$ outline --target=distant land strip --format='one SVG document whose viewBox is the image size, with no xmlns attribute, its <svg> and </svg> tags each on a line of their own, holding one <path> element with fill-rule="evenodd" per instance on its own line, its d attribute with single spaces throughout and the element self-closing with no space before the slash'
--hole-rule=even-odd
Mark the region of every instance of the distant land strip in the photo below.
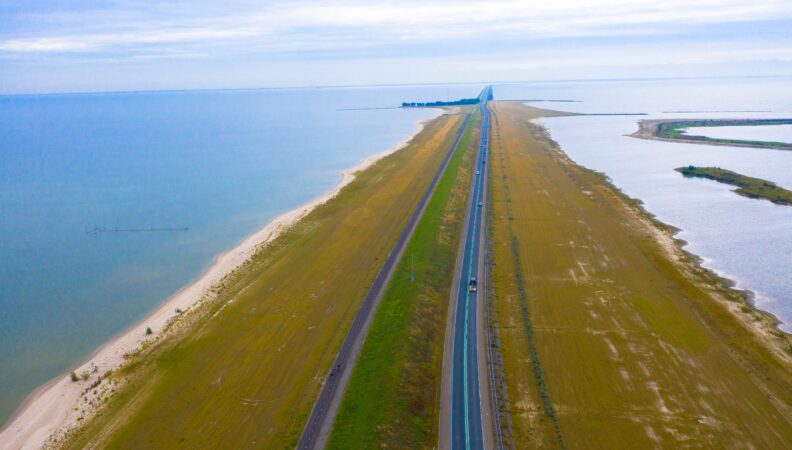
<svg viewBox="0 0 792 450">
<path fill-rule="evenodd" d="M 778 150 L 792 150 L 792 143 L 766 141 L 714 138 L 685 134 L 684 130 L 689 128 L 700 127 L 739 126 L 786 125 L 792 124 L 792 118 L 779 118 L 777 119 L 703 119 L 683 120 L 673 119 L 651 120 L 643 120 L 639 122 L 639 130 L 629 135 L 636 138 L 676 142 L 755 148 Z"/>
<path fill-rule="evenodd" d="M 792 192 L 779 186 L 772 182 L 758 178 L 749 177 L 732 171 L 715 167 L 697 167 L 691 166 L 677 168 L 676 170 L 686 177 L 695 177 L 708 179 L 738 187 L 734 192 L 743 196 L 756 199 L 765 199 L 780 205 L 792 205 Z"/>
<path fill-rule="evenodd" d="M 692 113 L 766 113 L 773 112 L 770 110 L 671 110 L 669 111 L 662 111 L 663 114 Z"/>
<path fill-rule="evenodd" d="M 403 102 L 401 106 L 406 108 L 409 107 L 434 107 L 455 106 L 476 105 L 482 100 L 478 97 L 475 98 L 465 98 L 457 100 L 451 101 L 440 101 L 440 100 L 432 102 Z"/>
<path fill-rule="evenodd" d="M 341 108 L 335 110 L 337 111 L 355 111 L 376 110 L 381 110 L 400 109 L 400 107 L 394 106 L 391 106 L 387 107 L 370 107 L 348 108 Z"/>
<path fill-rule="evenodd" d="M 506 100 L 497 100 L 504 102 L 548 102 L 569 103 L 583 103 L 579 100 L 561 99 L 508 99 Z"/>
<path fill-rule="evenodd" d="M 591 116 L 645 116 L 649 114 L 647 113 L 628 113 L 624 112 L 626 113 L 582 113 L 578 115 Z"/>
</svg>

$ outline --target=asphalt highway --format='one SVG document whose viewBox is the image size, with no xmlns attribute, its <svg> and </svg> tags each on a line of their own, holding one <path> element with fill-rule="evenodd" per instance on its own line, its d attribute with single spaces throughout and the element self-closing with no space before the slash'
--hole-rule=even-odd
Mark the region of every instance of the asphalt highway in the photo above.
<svg viewBox="0 0 792 450">
<path fill-rule="evenodd" d="M 457 299 L 454 320 L 453 355 L 452 365 L 451 444 L 452 449 L 484 449 L 484 438 L 479 377 L 479 360 L 477 336 L 477 303 L 484 287 L 480 282 L 479 253 L 483 233 L 484 187 L 485 173 L 487 169 L 486 160 L 489 148 L 489 137 L 490 119 L 487 104 L 492 89 L 488 86 L 482 94 L 481 110 L 482 114 L 482 126 L 481 141 L 477 159 L 477 168 L 469 207 L 468 222 L 464 239 L 464 253 L 457 291 Z M 471 292 L 470 283 L 474 277 L 477 281 L 477 289 Z"/>
</svg>

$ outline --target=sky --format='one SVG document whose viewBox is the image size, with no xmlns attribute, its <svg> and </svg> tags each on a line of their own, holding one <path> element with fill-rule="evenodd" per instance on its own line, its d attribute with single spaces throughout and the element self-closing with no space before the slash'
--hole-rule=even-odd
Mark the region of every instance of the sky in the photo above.
<svg viewBox="0 0 792 450">
<path fill-rule="evenodd" d="M 246 1 L 175 0 L 169 1 L 123 0 L 0 0 L 0 93 L 80 92 L 167 89 L 275 87 L 617 78 L 792 75 L 792 0 L 508 0 L 336 1 L 332 0 Z"/>
</svg>

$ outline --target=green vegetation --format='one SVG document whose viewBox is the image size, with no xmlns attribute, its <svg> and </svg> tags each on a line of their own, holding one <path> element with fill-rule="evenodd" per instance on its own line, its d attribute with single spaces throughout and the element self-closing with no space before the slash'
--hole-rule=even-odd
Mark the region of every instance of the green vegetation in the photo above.
<svg viewBox="0 0 792 450">
<path fill-rule="evenodd" d="M 778 186 L 774 183 L 762 179 L 745 176 L 735 172 L 715 167 L 696 167 L 692 165 L 675 169 L 686 177 L 695 177 L 704 178 L 727 184 L 733 185 L 739 188 L 733 191 L 740 195 L 752 198 L 761 199 L 765 199 L 777 204 L 784 205 L 792 205 L 792 191 L 787 190 Z"/>
<path fill-rule="evenodd" d="M 70 374 L 70 378 L 72 382 L 76 382 L 79 381 L 79 377 L 77 375 L 73 370 Z"/>
<path fill-rule="evenodd" d="M 473 154 L 480 131 L 480 118 L 478 114 L 463 137 L 419 224 L 389 285 L 374 319 L 335 422 L 328 448 L 432 448 L 437 446 L 440 389 L 442 376 L 444 334 L 456 253 L 462 228 L 473 163 Z M 411 281 L 413 267 L 415 279 Z"/>
<path fill-rule="evenodd" d="M 667 232 L 597 173 L 574 164 L 531 119 L 544 114 L 520 104 L 495 102 L 491 158 L 491 231 L 496 314 L 509 407 L 502 412 L 512 421 L 512 443 L 521 448 L 667 448 L 690 447 L 723 448 L 784 448 L 792 439 L 792 372 L 790 336 L 773 329 L 774 319 L 753 309 L 740 292 L 728 288 L 720 278 L 698 266 L 694 257 L 681 251 Z"/>
<path fill-rule="evenodd" d="M 389 253 L 452 144 L 464 116 L 455 114 L 436 117 L 405 147 L 363 171 L 335 197 L 312 211 L 253 257 L 245 266 L 224 280 L 210 300 L 185 312 L 164 334 L 134 356 L 112 378 L 120 387 L 105 409 L 69 438 L 66 448 L 294 448 L 298 440 L 323 381 L 359 307 L 382 264 Z"/>
<path fill-rule="evenodd" d="M 445 101 L 423 102 L 403 102 L 401 107 L 441 107 L 456 106 L 475 105 L 481 102 L 481 98 L 467 98 L 453 101 Z"/>
<path fill-rule="evenodd" d="M 145 333 L 147 335 L 151 335 L 153 332 L 151 328 L 149 327 L 147 327 Z"/>
<path fill-rule="evenodd" d="M 732 139 L 719 139 L 702 136 L 692 135 L 685 132 L 688 128 L 701 127 L 736 126 L 747 126 L 780 125 L 792 124 L 792 119 L 742 119 L 738 120 L 724 119 L 709 119 L 705 120 L 687 120 L 659 122 L 656 126 L 656 136 L 662 138 L 725 145 L 733 145 L 775 149 L 792 150 L 792 144 L 782 142 L 756 141 Z"/>
</svg>

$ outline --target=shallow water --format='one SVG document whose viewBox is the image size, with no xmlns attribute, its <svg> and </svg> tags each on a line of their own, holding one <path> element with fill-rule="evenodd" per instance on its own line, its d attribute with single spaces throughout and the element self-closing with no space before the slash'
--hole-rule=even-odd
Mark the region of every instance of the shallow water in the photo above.
<svg viewBox="0 0 792 450">
<path fill-rule="evenodd" d="M 438 110 L 402 109 L 339 110 L 395 106 L 404 101 L 449 100 L 478 94 L 481 85 L 331 89 L 208 91 L 28 96 L 0 96 L 0 386 L 0 423 L 37 386 L 74 366 L 104 342 L 136 322 L 210 266 L 215 255 L 229 249 L 276 216 L 306 202 L 331 188 L 340 178 L 340 170 L 394 146 L 416 129 L 418 121 L 435 116 Z M 188 231 L 90 232 L 96 228 L 115 229 L 184 228 Z"/>
<path fill-rule="evenodd" d="M 745 198 L 730 191 L 734 187 L 708 180 L 686 178 L 672 169 L 683 166 L 717 166 L 751 176 L 770 180 L 788 189 L 792 188 L 792 152 L 786 151 L 652 141 L 632 138 L 627 135 L 637 130 L 637 121 L 646 118 L 667 118 L 792 117 L 792 78 L 744 79 L 538 83 L 495 87 L 495 98 L 536 99 L 574 99 L 579 103 L 542 102 L 534 104 L 539 107 L 579 112 L 612 113 L 618 112 L 645 113 L 649 116 L 580 116 L 546 119 L 542 121 L 565 152 L 582 165 L 606 173 L 616 185 L 629 195 L 644 201 L 645 207 L 662 221 L 684 230 L 677 236 L 689 242 L 687 249 L 703 258 L 706 266 L 737 282 L 738 287 L 755 291 L 758 306 L 773 313 L 783 321 L 782 329 L 792 330 L 792 207 L 775 205 L 768 201 Z M 733 112 L 671 113 L 667 111 L 702 111 L 731 111 Z M 734 114 L 735 110 L 770 111 Z"/>
<path fill-rule="evenodd" d="M 702 136 L 717 139 L 728 139 L 792 143 L 792 125 L 763 125 L 761 126 L 726 126 L 704 127 L 693 127 L 683 130 L 684 134 Z"/>
</svg>

